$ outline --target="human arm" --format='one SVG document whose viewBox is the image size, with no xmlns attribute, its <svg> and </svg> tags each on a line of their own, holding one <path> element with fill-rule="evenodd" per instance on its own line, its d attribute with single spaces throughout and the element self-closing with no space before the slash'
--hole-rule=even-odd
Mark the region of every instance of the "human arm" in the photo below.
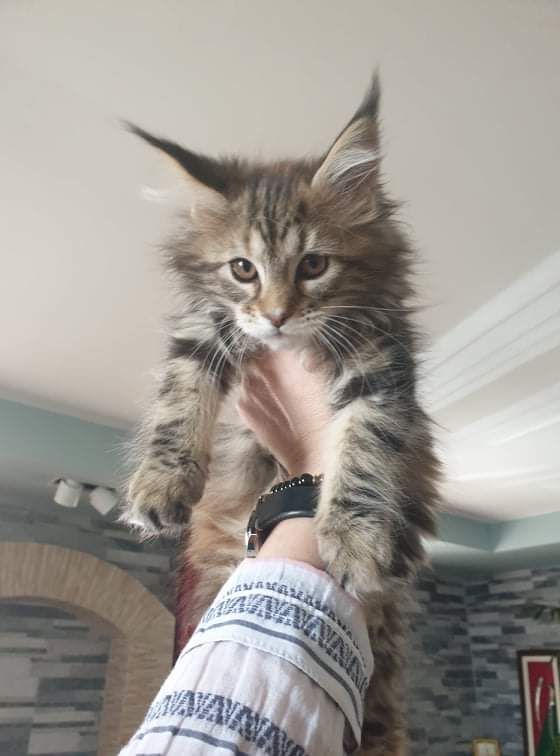
<svg viewBox="0 0 560 756">
<path fill-rule="evenodd" d="M 155 754 L 256 753 L 342 755 L 344 736 L 359 740 L 362 714 L 362 698 L 373 666 L 362 609 L 322 571 L 310 518 L 282 522 L 267 539 L 256 560 L 246 560 L 230 578 L 202 620 L 154 702 L 144 722 L 122 755 Z M 321 471 L 320 437 L 327 418 L 321 403 L 320 380 L 298 373 L 302 366 L 281 359 L 253 373 L 239 408 L 248 423 L 291 474 Z M 290 406 L 283 394 L 291 395 L 294 385 L 311 400 L 307 403 L 297 402 Z M 284 382 L 289 367 L 292 386 Z M 269 388 L 276 396 L 271 402 Z"/>
</svg>

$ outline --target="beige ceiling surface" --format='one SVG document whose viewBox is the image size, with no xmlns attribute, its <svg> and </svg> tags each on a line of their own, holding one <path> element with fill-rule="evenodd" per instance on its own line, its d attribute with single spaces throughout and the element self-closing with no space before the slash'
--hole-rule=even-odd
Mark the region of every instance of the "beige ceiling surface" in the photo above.
<svg viewBox="0 0 560 756">
<path fill-rule="evenodd" d="M 550 449 L 558 448 L 558 423 L 541 421 L 555 416 L 560 363 L 557 352 L 558 316 L 554 306 L 560 245 L 558 179 L 560 164 L 560 6 L 547 0 L 443 1 L 265 2 L 157 2 L 153 0 L 9 2 L 0 3 L 0 184 L 2 273 L 0 279 L 0 395 L 121 427 L 137 419 L 161 345 L 159 329 L 167 293 L 158 269 L 156 244 L 165 229 L 170 208 L 143 198 L 142 187 L 167 188 L 174 180 L 154 155 L 121 130 L 118 119 L 127 118 L 202 151 L 269 155 L 309 153 L 322 150 L 357 104 L 374 65 L 380 66 L 384 88 L 383 112 L 387 177 L 395 195 L 407 201 L 403 209 L 423 258 L 419 278 L 421 300 L 429 306 L 422 315 L 435 347 L 425 391 L 444 429 L 442 441 L 450 472 L 449 506 L 482 516 L 507 517 L 560 509 L 560 469 Z M 497 442 L 493 429 L 508 423 L 507 412 L 530 419 L 517 439 Z M 520 291 L 530 291 L 532 298 L 515 306 Z M 535 406 L 517 405 L 534 397 Z"/>
</svg>

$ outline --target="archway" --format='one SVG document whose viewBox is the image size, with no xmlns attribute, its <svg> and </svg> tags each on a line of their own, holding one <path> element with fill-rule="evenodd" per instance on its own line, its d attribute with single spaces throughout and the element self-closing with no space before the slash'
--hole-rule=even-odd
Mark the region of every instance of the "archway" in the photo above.
<svg viewBox="0 0 560 756">
<path fill-rule="evenodd" d="M 98 738 L 99 756 L 114 756 L 138 726 L 171 667 L 172 661 L 175 618 L 139 581 L 122 570 L 83 552 L 56 546 L 28 543 L 1 542 L 0 547 L 0 599 L 19 599 L 47 601 L 59 606 L 68 608 L 75 614 L 110 631 L 111 645 Z"/>
</svg>

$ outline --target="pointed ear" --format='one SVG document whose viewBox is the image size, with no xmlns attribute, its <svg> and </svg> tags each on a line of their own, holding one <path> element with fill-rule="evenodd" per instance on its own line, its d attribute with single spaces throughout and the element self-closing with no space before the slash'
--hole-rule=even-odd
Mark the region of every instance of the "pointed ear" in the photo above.
<svg viewBox="0 0 560 756">
<path fill-rule="evenodd" d="M 215 200 L 219 200 L 219 194 L 222 200 L 226 197 L 230 188 L 230 175 L 227 167 L 218 161 L 188 150 L 173 142 L 155 136 L 129 122 L 124 122 L 125 127 L 131 132 L 170 157 L 186 176 L 191 187 L 197 194 L 205 194 L 209 200 L 213 194 Z"/>
<path fill-rule="evenodd" d="M 376 210 L 376 191 L 378 183 L 379 153 L 379 134 L 378 115 L 380 95 L 380 85 L 376 73 L 360 106 L 350 121 L 337 138 L 322 161 L 312 180 L 312 188 L 329 194 L 347 214 L 347 221 L 352 225 L 369 222 L 375 218 Z"/>
</svg>

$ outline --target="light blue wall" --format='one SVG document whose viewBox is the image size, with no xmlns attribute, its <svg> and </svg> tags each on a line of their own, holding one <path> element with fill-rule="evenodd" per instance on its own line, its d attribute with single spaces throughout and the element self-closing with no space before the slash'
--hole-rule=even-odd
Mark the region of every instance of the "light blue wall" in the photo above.
<svg viewBox="0 0 560 756">
<path fill-rule="evenodd" d="M 43 491 L 47 490 L 49 480 L 58 475 L 114 487 L 123 475 L 126 443 L 129 436 L 125 431 L 13 402 L 0 399 L 0 488 L 15 475 L 21 479 L 26 477 Z M 553 564 L 560 562 L 560 512 L 505 522 L 487 522 L 445 513 L 439 516 L 439 540 L 426 544 L 435 568 L 454 571 L 479 572 Z"/>
<path fill-rule="evenodd" d="M 513 520 L 498 522 L 476 520 L 446 513 L 441 514 L 439 520 L 439 537 L 437 541 L 427 543 L 427 549 L 433 564 L 438 568 L 471 573 L 478 573 L 521 568 L 540 567 L 560 563 L 560 512 Z"/>
<path fill-rule="evenodd" d="M 2 483 L 2 474 L 9 477 L 11 470 L 29 470 L 31 477 L 38 479 L 46 475 L 48 480 L 57 475 L 71 477 L 81 481 L 90 481 L 111 486 L 115 484 L 124 458 L 124 444 L 127 438 L 126 432 L 109 427 L 88 422 L 72 417 L 0 399 L 0 487 Z"/>
</svg>

